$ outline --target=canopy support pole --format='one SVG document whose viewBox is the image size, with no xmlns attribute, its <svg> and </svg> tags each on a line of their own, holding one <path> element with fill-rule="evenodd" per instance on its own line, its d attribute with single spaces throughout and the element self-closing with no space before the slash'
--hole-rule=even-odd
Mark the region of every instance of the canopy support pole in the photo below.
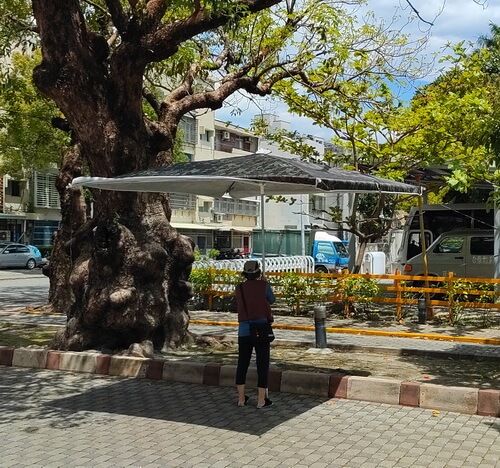
<svg viewBox="0 0 500 468">
<path fill-rule="evenodd" d="M 423 263 L 423 267 L 424 275 L 426 279 L 424 283 L 424 287 L 427 288 L 429 287 L 428 274 L 428 265 L 427 248 L 425 240 L 425 230 L 423 214 L 423 197 L 422 192 L 418 196 L 419 222 L 420 236 L 421 248 Z M 424 295 L 426 305 L 426 309 L 429 308 L 430 300 L 430 294 L 427 290 Z"/>
<path fill-rule="evenodd" d="M 260 209 L 261 227 L 261 231 L 262 253 L 262 274 L 264 277 L 266 271 L 265 266 L 265 234 L 264 213 L 265 209 L 264 208 L 264 204 L 265 184 L 261 182 L 260 187 Z"/>
<path fill-rule="evenodd" d="M 306 255 L 305 242 L 305 233 L 304 218 L 303 220 L 304 214 L 304 209 L 303 207 L 304 203 L 303 199 L 303 195 L 301 195 L 300 198 L 300 224 L 301 232 L 300 230 L 301 238 L 301 255 L 304 256 Z"/>
</svg>

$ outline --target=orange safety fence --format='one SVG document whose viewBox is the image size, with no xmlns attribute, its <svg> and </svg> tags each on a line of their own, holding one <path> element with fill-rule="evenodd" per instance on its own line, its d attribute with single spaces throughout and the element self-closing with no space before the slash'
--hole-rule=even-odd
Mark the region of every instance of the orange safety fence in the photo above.
<svg viewBox="0 0 500 468">
<path fill-rule="evenodd" d="M 396 305 L 396 317 L 400 318 L 402 314 L 402 307 L 406 305 L 417 305 L 419 298 L 427 296 L 426 307 L 439 306 L 448 307 L 452 314 L 452 308 L 457 304 L 464 308 L 500 309 L 500 279 L 486 278 L 463 278 L 455 277 L 452 272 L 445 276 L 414 276 L 404 275 L 397 271 L 393 274 L 360 274 L 340 273 L 336 274 L 324 273 L 305 273 L 297 272 L 293 274 L 299 277 L 308 278 L 315 281 L 327 291 L 331 290 L 331 294 L 324 294 L 320 297 L 303 295 L 301 299 L 312 301 L 316 299 L 326 302 L 347 301 L 354 302 L 358 299 L 354 296 L 340 297 L 333 286 L 338 282 L 345 281 L 349 279 L 357 278 L 376 281 L 379 293 L 372 297 L 364 298 L 365 302 L 392 304 Z M 211 286 L 200 293 L 208 296 L 208 305 L 211 310 L 213 302 L 213 297 L 225 297 L 234 295 L 234 285 L 241 281 L 241 276 L 238 272 L 209 269 L 214 276 Z M 277 286 L 276 296 L 282 298 L 287 296 L 279 292 L 280 285 L 279 278 L 288 276 L 291 272 L 269 272 L 266 276 L 272 286 Z M 222 290 L 217 286 L 223 286 Z M 216 277 L 221 275 L 222 279 Z"/>
</svg>

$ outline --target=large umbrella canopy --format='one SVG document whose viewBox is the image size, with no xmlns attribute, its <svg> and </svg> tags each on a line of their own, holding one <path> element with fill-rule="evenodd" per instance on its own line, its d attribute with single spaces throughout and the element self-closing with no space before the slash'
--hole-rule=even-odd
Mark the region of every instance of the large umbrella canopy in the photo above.
<svg viewBox="0 0 500 468">
<path fill-rule="evenodd" d="M 280 195 L 305 194 L 323 192 L 351 192 L 366 193 L 371 192 L 401 194 L 419 194 L 419 187 L 353 171 L 332 167 L 326 165 L 266 154 L 256 154 L 212 160 L 181 163 L 135 172 L 112 178 L 90 177 L 80 177 L 73 179 L 72 187 L 84 186 L 108 190 L 150 192 L 184 193 L 217 197 L 227 194 L 234 198 L 242 198 L 261 194 L 272 195 Z"/>
<path fill-rule="evenodd" d="M 419 194 L 419 187 L 357 172 L 335 168 L 326 165 L 266 154 L 257 153 L 249 155 L 213 160 L 179 163 L 164 167 L 154 168 L 127 174 L 113 178 L 89 177 L 79 177 L 72 180 L 72 187 L 83 186 L 100 189 L 124 191 L 184 193 L 214 197 L 222 197 L 225 193 L 236 199 L 261 195 L 261 228 L 263 241 L 265 234 L 264 207 L 264 195 L 281 195 L 308 194 L 322 192 L 340 192 L 410 194 Z M 262 247 L 262 271 L 265 272 L 265 253 Z"/>
</svg>

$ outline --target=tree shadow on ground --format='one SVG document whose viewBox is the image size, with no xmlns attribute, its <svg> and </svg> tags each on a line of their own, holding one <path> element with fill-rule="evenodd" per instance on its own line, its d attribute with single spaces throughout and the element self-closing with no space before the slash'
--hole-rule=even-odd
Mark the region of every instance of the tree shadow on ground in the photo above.
<svg viewBox="0 0 500 468">
<path fill-rule="evenodd" d="M 467 345 L 450 343 L 447 351 L 436 351 L 431 348 L 422 350 L 393 348 L 379 348 L 375 346 L 355 346 L 335 342 L 325 355 L 317 348 L 310 348 L 298 345 L 290 346 L 279 344 L 272 347 L 271 356 L 272 366 L 279 369 L 328 374 L 340 374 L 366 377 L 385 378 L 441 385 L 496 389 L 500 388 L 500 359 L 475 356 L 467 353 L 481 350 L 481 345 Z M 209 362 L 224 365 L 235 365 L 237 361 L 237 346 L 226 341 L 225 347 L 217 349 L 212 347 L 189 349 L 174 352 L 173 358 L 196 362 Z"/>
<path fill-rule="evenodd" d="M 0 388 L 0 412 L 2 416 L 2 425 L 25 419 L 27 432 L 36 432 L 41 425 L 62 429 L 76 426 L 106 424 L 121 415 L 190 424 L 245 433 L 258 436 L 326 402 L 326 398 L 279 393 L 271 395 L 275 404 L 270 408 L 256 409 L 256 391 L 249 390 L 250 401 L 246 407 L 237 407 L 234 388 L 140 379 L 108 378 L 94 375 L 74 374 L 28 369 L 9 368 L 9 372 L 3 373 Z M 91 388 L 82 390 L 83 381 L 87 388 L 90 381 Z"/>
<path fill-rule="evenodd" d="M 461 356 L 459 354 L 440 357 L 438 353 L 428 352 L 430 353 L 410 354 L 404 350 L 400 350 L 398 359 L 405 364 L 412 364 L 419 367 L 422 372 L 421 377 L 413 380 L 422 383 L 428 383 L 436 385 L 459 387 L 500 390 L 500 367 L 498 359 L 488 359 L 471 356 Z M 460 353 L 461 345 L 457 345 L 455 352 Z"/>
</svg>

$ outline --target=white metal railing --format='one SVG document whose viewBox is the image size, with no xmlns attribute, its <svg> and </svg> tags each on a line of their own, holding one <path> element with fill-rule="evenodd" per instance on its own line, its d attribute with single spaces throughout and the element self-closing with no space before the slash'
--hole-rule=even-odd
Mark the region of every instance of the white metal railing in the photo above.
<svg viewBox="0 0 500 468">
<path fill-rule="evenodd" d="M 265 257 L 265 272 L 276 272 L 295 271 L 305 273 L 314 273 L 314 259 L 310 256 L 289 256 L 285 257 Z M 229 260 L 197 261 L 193 263 L 193 269 L 197 269 L 212 268 L 220 270 L 242 271 L 244 264 L 248 259 L 233 259 Z M 262 259 L 255 259 L 258 261 L 262 264 Z"/>
</svg>

